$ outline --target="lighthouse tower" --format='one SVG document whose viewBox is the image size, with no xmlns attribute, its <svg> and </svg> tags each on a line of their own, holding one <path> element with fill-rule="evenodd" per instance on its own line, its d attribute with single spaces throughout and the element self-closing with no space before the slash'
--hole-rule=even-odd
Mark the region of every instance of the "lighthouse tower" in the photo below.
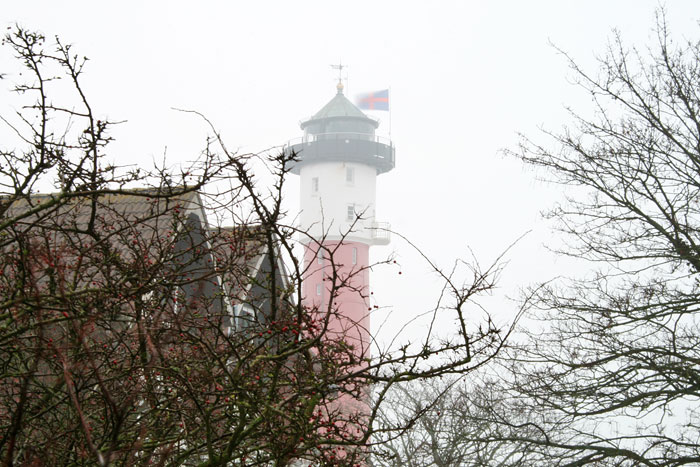
<svg viewBox="0 0 700 467">
<path fill-rule="evenodd" d="M 295 151 L 299 160 L 292 169 L 292 173 L 300 175 L 301 199 L 300 228 L 306 234 L 301 239 L 305 246 L 304 305 L 332 312 L 327 335 L 331 339 L 345 339 L 358 357 L 369 357 L 370 330 L 369 315 L 369 248 L 373 245 L 385 245 L 389 243 L 388 225 L 376 220 L 376 176 L 394 169 L 394 148 L 390 140 L 379 138 L 374 134 L 380 122 L 367 116 L 344 96 L 342 83 L 338 81 L 336 95 L 312 117 L 302 122 L 303 137 L 291 143 L 289 149 Z M 335 297 L 331 296 L 333 285 L 340 286 Z"/>
</svg>

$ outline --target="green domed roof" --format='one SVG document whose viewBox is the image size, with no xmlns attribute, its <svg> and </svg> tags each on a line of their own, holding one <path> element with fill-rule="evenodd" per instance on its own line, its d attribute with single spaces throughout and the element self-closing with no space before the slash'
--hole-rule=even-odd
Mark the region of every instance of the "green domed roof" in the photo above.
<svg viewBox="0 0 700 467">
<path fill-rule="evenodd" d="M 371 128 L 377 128 L 378 122 L 366 115 L 348 99 L 343 95 L 343 85 L 338 82 L 337 89 L 337 94 L 320 110 L 309 119 L 301 123 L 302 130 L 308 126 L 324 125 L 323 122 L 334 121 L 360 121 L 364 122 Z M 345 130 L 348 131 L 357 131 L 355 130 Z"/>
<path fill-rule="evenodd" d="M 349 100 L 344 95 L 342 91 L 343 89 L 342 85 L 339 85 L 337 95 L 332 99 L 320 110 L 312 117 L 312 120 L 333 117 L 354 117 L 369 118 Z"/>
</svg>

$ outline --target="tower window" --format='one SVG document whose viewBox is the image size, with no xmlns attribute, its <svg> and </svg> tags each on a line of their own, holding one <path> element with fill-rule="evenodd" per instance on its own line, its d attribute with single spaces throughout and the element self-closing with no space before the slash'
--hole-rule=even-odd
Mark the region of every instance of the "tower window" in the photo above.
<svg viewBox="0 0 700 467">
<path fill-rule="evenodd" d="M 312 193 L 318 193 L 319 189 L 319 178 L 317 177 L 313 177 L 311 181 L 312 189 Z"/>
<path fill-rule="evenodd" d="M 351 204 L 347 206 L 346 219 L 349 223 L 355 221 L 356 217 L 355 212 L 355 208 L 354 204 Z"/>
<path fill-rule="evenodd" d="M 319 249 L 316 256 L 317 256 L 317 263 L 319 264 L 323 264 L 323 260 L 324 256 L 323 251 L 322 249 Z"/>
<path fill-rule="evenodd" d="M 346 182 L 351 184 L 354 183 L 355 177 L 355 172 L 353 167 L 346 167 Z"/>
<path fill-rule="evenodd" d="M 358 248 L 354 247 L 352 249 L 352 264 L 355 265 L 357 264 L 357 249 Z"/>
<path fill-rule="evenodd" d="M 322 293 L 322 286 L 321 284 L 317 284 L 316 287 L 316 295 L 320 296 Z"/>
</svg>

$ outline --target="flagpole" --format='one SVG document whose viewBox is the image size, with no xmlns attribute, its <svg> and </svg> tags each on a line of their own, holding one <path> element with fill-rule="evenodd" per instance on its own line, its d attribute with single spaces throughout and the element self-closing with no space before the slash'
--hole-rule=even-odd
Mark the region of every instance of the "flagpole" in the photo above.
<svg viewBox="0 0 700 467">
<path fill-rule="evenodd" d="M 392 108 L 393 106 L 391 96 L 391 86 L 389 86 L 388 96 L 389 112 L 389 138 L 391 141 L 391 124 Z"/>
</svg>

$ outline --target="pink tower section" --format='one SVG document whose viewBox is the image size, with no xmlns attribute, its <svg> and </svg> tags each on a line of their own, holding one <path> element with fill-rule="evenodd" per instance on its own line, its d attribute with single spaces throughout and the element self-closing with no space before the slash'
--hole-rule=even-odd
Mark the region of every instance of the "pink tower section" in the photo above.
<svg viewBox="0 0 700 467">
<path fill-rule="evenodd" d="M 339 429 L 341 438 L 358 440 L 366 430 L 369 413 L 369 396 L 366 385 L 361 381 L 344 380 L 342 376 L 347 376 L 367 365 L 370 357 L 369 272 L 369 245 L 358 242 L 337 242 L 329 241 L 322 244 L 310 243 L 305 246 L 305 258 L 306 274 L 303 281 L 305 292 L 302 304 L 310 310 L 316 310 L 320 319 L 328 319 L 328 326 L 323 338 L 332 348 L 339 348 L 336 344 L 343 342 L 350 347 L 336 356 L 344 361 L 340 367 L 339 380 L 342 386 L 342 392 L 337 399 L 325 404 L 323 408 L 324 415 Z M 345 459 L 348 454 L 344 447 L 334 447 L 333 451 L 337 459 Z M 360 459 L 353 465 L 366 466 L 366 462 Z M 348 360 L 351 355 L 354 362 Z"/>
<path fill-rule="evenodd" d="M 303 280 L 305 291 L 303 304 L 310 309 L 317 309 L 322 319 L 330 312 L 325 339 L 337 342 L 342 340 L 352 347 L 357 363 L 370 356 L 369 273 L 369 245 L 358 242 L 326 242 L 322 246 L 312 243 L 305 245 L 305 258 L 306 274 Z M 330 304 L 333 292 L 336 296 Z"/>
</svg>

